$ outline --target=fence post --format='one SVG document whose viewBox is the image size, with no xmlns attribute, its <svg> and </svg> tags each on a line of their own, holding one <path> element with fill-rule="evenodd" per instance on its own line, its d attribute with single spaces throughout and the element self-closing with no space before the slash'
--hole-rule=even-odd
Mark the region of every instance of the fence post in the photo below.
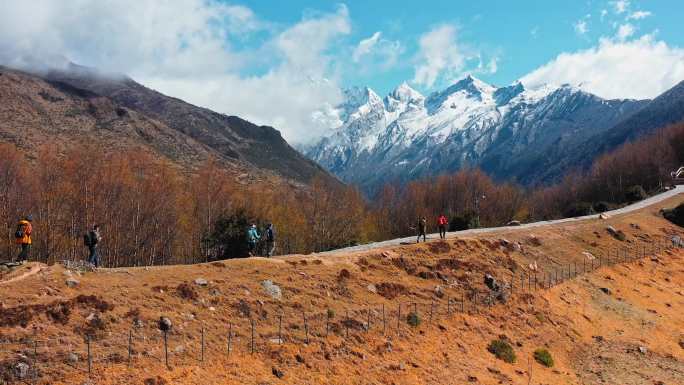
<svg viewBox="0 0 684 385">
<path fill-rule="evenodd" d="M 229 327 L 228 340 L 228 344 L 227 349 L 228 347 L 228 355 L 229 357 L 231 352 L 232 346 L 232 322 L 229 322 Z"/>
<path fill-rule="evenodd" d="M 33 347 L 33 365 L 34 383 L 37 383 L 38 377 L 38 368 L 37 363 L 38 359 L 38 355 L 37 351 L 38 347 L 37 348 L 38 342 L 37 340 L 34 336 Z"/>
<path fill-rule="evenodd" d="M 309 342 L 308 325 L 307 318 L 305 312 L 303 312 L 303 316 L 305 333 L 305 342 L 308 346 Z"/>
<path fill-rule="evenodd" d="M 130 366 L 132 362 L 132 330 L 129 330 L 128 349 L 128 365 Z"/>
<path fill-rule="evenodd" d="M 86 335 L 87 351 L 87 360 L 88 370 L 88 374 L 91 375 L 92 371 L 92 365 L 91 346 L 91 339 L 90 335 Z"/>
<path fill-rule="evenodd" d="M 385 310 L 385 306 L 383 302 L 382 306 L 382 310 L 383 326 L 383 335 L 385 335 L 386 331 L 386 323 Z"/>
<path fill-rule="evenodd" d="M 367 312 L 368 310 L 367 319 L 367 332 L 370 331 L 371 327 L 371 319 L 372 315 L 371 311 L 371 307 L 369 305 Z"/>
<path fill-rule="evenodd" d="M 168 353 L 168 333 L 165 329 L 164 334 L 164 343 L 165 359 L 165 363 L 168 369 L 169 366 Z"/>
<path fill-rule="evenodd" d="M 201 330 L 201 351 L 200 360 L 203 364 L 204 361 L 205 345 L 205 337 L 204 333 L 205 333 L 204 327 L 202 327 Z"/>
<path fill-rule="evenodd" d="M 252 319 L 250 320 L 251 324 L 251 354 L 254 354 L 255 350 L 255 321 Z"/>
<path fill-rule="evenodd" d="M 346 310 L 346 318 L 344 323 L 343 321 L 343 323 L 345 327 L 345 336 L 348 340 L 349 336 L 349 327 L 348 329 L 349 321 L 349 312 L 347 308 Z"/>
</svg>

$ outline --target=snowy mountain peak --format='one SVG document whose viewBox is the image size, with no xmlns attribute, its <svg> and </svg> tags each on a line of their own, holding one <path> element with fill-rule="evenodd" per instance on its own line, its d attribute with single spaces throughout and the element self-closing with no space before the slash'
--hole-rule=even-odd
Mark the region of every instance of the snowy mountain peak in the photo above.
<svg viewBox="0 0 684 385">
<path fill-rule="evenodd" d="M 507 104 L 511 100 L 520 94 L 525 91 L 525 89 L 522 83 L 517 80 L 515 83 L 509 86 L 499 88 L 495 91 L 493 95 L 496 102 L 497 106 L 501 106 Z"/>
<path fill-rule="evenodd" d="M 418 101 L 424 99 L 423 95 L 408 85 L 408 83 L 404 81 L 389 94 L 388 96 L 394 99 L 406 102 L 414 101 Z"/>
</svg>

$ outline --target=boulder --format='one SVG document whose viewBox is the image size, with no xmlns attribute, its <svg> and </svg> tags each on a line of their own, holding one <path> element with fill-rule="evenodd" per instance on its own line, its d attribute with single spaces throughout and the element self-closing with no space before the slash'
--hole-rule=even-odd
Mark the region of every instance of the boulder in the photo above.
<svg viewBox="0 0 684 385">
<path fill-rule="evenodd" d="M 375 285 L 371 283 L 372 284 L 368 284 L 367 289 L 368 291 L 372 293 L 377 294 L 377 289 Z"/>
<path fill-rule="evenodd" d="M 168 332 L 171 331 L 172 327 L 172 323 L 170 319 L 167 317 L 161 316 L 158 322 L 158 329 L 164 332 Z"/>
<path fill-rule="evenodd" d="M 499 284 L 495 278 L 489 274 L 486 274 L 484 278 L 484 282 L 487 287 L 491 290 L 496 292 L 500 292 L 501 288 Z"/>
<path fill-rule="evenodd" d="M 604 213 L 600 213 L 602 214 L 599 214 L 598 218 L 602 220 L 606 220 L 610 218 L 610 216 Z"/>
<path fill-rule="evenodd" d="M 261 282 L 261 285 L 269 296 L 276 300 L 281 300 L 282 296 L 282 292 L 280 287 L 279 286 L 274 284 L 271 280 L 265 280 Z"/>
<path fill-rule="evenodd" d="M 28 377 L 30 368 L 29 365 L 23 362 L 21 362 L 16 364 L 15 369 L 15 373 L 17 378 L 21 380 L 25 379 Z"/>
</svg>

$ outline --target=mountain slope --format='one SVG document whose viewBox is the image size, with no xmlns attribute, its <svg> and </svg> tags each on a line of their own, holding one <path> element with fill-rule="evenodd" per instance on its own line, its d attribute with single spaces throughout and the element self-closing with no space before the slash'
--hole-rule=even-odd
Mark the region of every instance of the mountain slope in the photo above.
<svg viewBox="0 0 684 385">
<path fill-rule="evenodd" d="M 54 138 L 76 145 L 85 141 L 119 147 L 133 146 L 148 149 L 184 166 L 197 166 L 199 161 L 212 157 L 217 158 L 230 168 L 240 169 L 244 172 L 266 172 L 302 183 L 308 182 L 316 175 L 329 175 L 325 171 L 290 147 L 277 130 L 266 126 L 258 126 L 234 116 L 228 116 L 195 106 L 147 88 L 124 76 L 104 75 L 92 69 L 71 65 L 66 71 L 52 71 L 40 76 L 0 67 L 0 84 L 2 88 L 3 120 L 0 126 L 0 137 L 28 149 Z"/>
<path fill-rule="evenodd" d="M 382 100 L 371 89 L 347 91 L 348 102 L 343 104 L 341 116 L 344 124 L 318 143 L 305 149 L 308 156 L 346 181 L 358 184 L 371 194 L 385 182 L 409 180 L 456 170 L 462 167 L 479 166 L 495 177 L 530 184 L 559 177 L 568 167 L 556 154 L 565 149 L 576 147 L 595 135 L 601 134 L 641 109 L 648 102 L 631 100 L 605 100 L 574 87 L 568 86 L 527 89 L 520 83 L 498 88 L 469 76 L 444 90 L 425 97 L 404 83 Z"/>
</svg>

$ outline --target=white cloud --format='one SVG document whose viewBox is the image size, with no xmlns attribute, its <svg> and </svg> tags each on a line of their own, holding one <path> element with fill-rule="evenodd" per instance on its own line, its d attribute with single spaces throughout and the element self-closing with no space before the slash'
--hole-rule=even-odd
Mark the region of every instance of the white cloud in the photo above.
<svg viewBox="0 0 684 385">
<path fill-rule="evenodd" d="M 628 0 L 616 0 L 618 1 L 613 1 L 611 4 L 613 5 L 614 11 L 615 13 L 620 14 L 621 14 L 627 11 L 630 5 L 630 1 Z"/>
<path fill-rule="evenodd" d="M 600 20 L 603 21 L 606 16 L 607 16 L 608 12 L 606 9 L 602 9 L 600 13 Z"/>
<path fill-rule="evenodd" d="M 379 68 L 383 70 L 393 67 L 397 62 L 399 58 L 404 52 L 404 46 L 398 41 L 394 41 L 383 38 L 382 33 L 379 31 L 374 33 L 371 37 L 361 40 L 352 53 L 352 61 L 357 64 L 362 63 L 361 67 L 356 66 L 356 71 L 366 71 L 371 68 Z"/>
<path fill-rule="evenodd" d="M 631 24 L 629 23 L 625 23 L 627 24 L 620 25 L 617 32 L 617 39 L 621 41 L 625 40 L 633 35 L 635 31 L 635 27 Z"/>
<path fill-rule="evenodd" d="M 452 78 L 458 75 L 464 70 L 467 58 L 463 50 L 456 41 L 457 29 L 451 25 L 442 25 L 431 30 L 420 37 L 419 42 L 419 51 L 416 59 L 418 63 L 415 72 L 413 82 L 430 87 L 442 76 Z"/>
<path fill-rule="evenodd" d="M 648 11 L 638 11 L 631 13 L 627 18 L 627 20 L 639 20 L 643 19 L 652 15 L 652 13 Z"/>
<path fill-rule="evenodd" d="M 352 57 L 354 62 L 359 62 L 362 57 L 370 53 L 373 48 L 378 42 L 381 36 L 381 32 L 377 31 L 371 37 L 361 40 L 358 45 L 353 52 Z"/>
<path fill-rule="evenodd" d="M 631 98 L 642 99 L 655 97 L 684 79 L 684 49 L 668 46 L 664 41 L 657 41 L 653 35 L 645 35 L 637 39 L 625 41 L 603 38 L 596 47 L 571 53 L 563 53 L 550 62 L 542 66 L 523 77 L 522 81 L 526 86 L 536 87 L 546 83 L 553 84 L 569 83 L 576 85 L 582 84 L 582 88 L 604 98 Z"/>
<path fill-rule="evenodd" d="M 586 34 L 588 31 L 587 23 L 586 20 L 582 19 L 576 22 L 573 26 L 577 34 L 582 35 Z"/>
<path fill-rule="evenodd" d="M 334 62 L 330 55 L 330 48 L 351 31 L 349 12 L 345 6 L 339 6 L 334 12 L 311 14 L 292 26 L 278 26 L 260 19 L 251 9 L 210 0 L 182 0 L 171 2 L 144 0 L 99 1 L 73 0 L 66 2 L 39 0 L 29 3 L 18 0 L 4 4 L 0 17 L 0 63 L 18 66 L 30 56 L 46 62 L 57 55 L 63 55 L 77 63 L 110 71 L 126 73 L 146 85 L 165 93 L 217 111 L 240 116 L 256 123 L 272 125 L 281 131 L 287 140 L 298 142 L 306 141 L 322 134 L 325 128 L 313 114 L 327 105 L 336 105 L 341 99 Z M 249 45 L 240 44 L 257 35 L 257 43 Z"/>
</svg>

